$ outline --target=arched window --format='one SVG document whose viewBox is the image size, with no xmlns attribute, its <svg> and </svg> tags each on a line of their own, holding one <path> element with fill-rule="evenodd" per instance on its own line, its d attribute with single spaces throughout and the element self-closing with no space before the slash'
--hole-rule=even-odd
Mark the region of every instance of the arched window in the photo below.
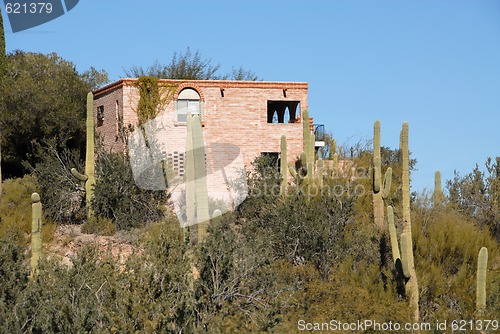
<svg viewBox="0 0 500 334">
<path fill-rule="evenodd" d="M 200 114 L 200 97 L 199 93 L 195 90 L 191 88 L 185 88 L 179 93 L 177 103 L 177 121 L 182 122 L 187 122 L 187 114 L 190 113 L 193 115 Z"/>
</svg>

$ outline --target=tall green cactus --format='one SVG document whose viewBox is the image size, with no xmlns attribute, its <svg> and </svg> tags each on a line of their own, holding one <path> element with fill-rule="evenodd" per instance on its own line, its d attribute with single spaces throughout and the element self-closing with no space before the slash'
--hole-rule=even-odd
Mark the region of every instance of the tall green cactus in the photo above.
<svg viewBox="0 0 500 334">
<path fill-rule="evenodd" d="M 38 193 L 33 193 L 31 197 L 32 201 L 32 222 L 31 245 L 31 259 L 30 263 L 31 269 L 31 277 L 34 277 L 36 275 L 38 268 L 38 264 L 41 256 L 42 238 L 41 240 L 42 218 L 42 207 L 40 201 L 40 197 Z"/>
<path fill-rule="evenodd" d="M 93 95 L 90 91 L 87 96 L 87 108 L 86 131 L 86 157 L 85 174 L 81 174 L 74 168 L 71 169 L 72 175 L 81 181 L 85 181 L 86 202 L 87 212 L 87 219 L 90 219 L 92 216 L 91 201 L 93 197 L 93 188 L 95 184 L 95 151 L 94 128 L 93 99 Z"/>
<path fill-rule="evenodd" d="M 280 191 L 282 195 L 282 196 L 286 196 L 287 188 L 287 178 L 288 174 L 287 167 L 288 166 L 287 159 L 287 144 L 286 137 L 287 136 L 283 135 L 281 137 L 281 141 L 280 166 L 281 182 L 280 187 Z"/>
<path fill-rule="evenodd" d="M 486 247 L 481 247 L 478 257 L 477 275 L 476 290 L 476 310 L 479 315 L 486 309 L 486 281 L 487 269 L 488 255 L 488 251 Z"/>
<path fill-rule="evenodd" d="M 443 201 L 444 197 L 441 186 L 441 175 L 440 171 L 436 171 L 435 174 L 434 186 L 433 201 L 435 207 L 437 207 L 441 205 Z"/>
<path fill-rule="evenodd" d="M 188 114 L 187 128 L 186 163 L 186 210 L 188 225 L 192 225 L 197 224 L 198 232 L 198 242 L 202 242 L 206 235 L 206 229 L 210 219 L 208 204 L 208 195 L 206 174 L 205 155 L 204 143 L 202 130 L 201 121 L 198 115 L 192 116 Z"/>
<path fill-rule="evenodd" d="M 372 199 L 375 225 L 381 229 L 384 228 L 384 199 L 388 198 L 390 192 L 392 177 L 392 168 L 389 167 L 386 171 L 382 182 L 381 150 L 380 145 L 380 121 L 376 120 L 374 124 L 373 154 L 372 179 L 373 197 Z"/>
<path fill-rule="evenodd" d="M 410 211 L 410 190 L 409 167 L 409 158 L 408 139 L 409 131 L 407 122 L 404 122 L 402 128 L 400 141 L 401 145 L 402 159 L 402 195 L 403 217 L 403 233 L 405 237 L 405 243 L 401 245 L 401 255 L 405 254 L 406 256 L 408 280 L 405 285 L 405 290 L 410 299 L 410 305 L 414 313 L 413 318 L 414 321 L 418 321 L 419 317 L 419 306 L 418 308 L 419 296 L 418 285 L 414 262 L 412 236 L 412 229 Z"/>
</svg>

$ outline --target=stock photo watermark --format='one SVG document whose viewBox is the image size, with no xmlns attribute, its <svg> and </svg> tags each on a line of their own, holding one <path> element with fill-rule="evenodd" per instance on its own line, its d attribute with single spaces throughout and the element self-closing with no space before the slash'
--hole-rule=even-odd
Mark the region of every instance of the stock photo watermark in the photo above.
<svg viewBox="0 0 500 334">
<path fill-rule="evenodd" d="M 14 33 L 26 30 L 43 24 L 53 20 L 63 15 L 73 9 L 78 4 L 79 0 L 53 0 L 37 1 L 15 0 L 4 0 L 4 7 L 8 17 L 12 31 Z"/>
</svg>

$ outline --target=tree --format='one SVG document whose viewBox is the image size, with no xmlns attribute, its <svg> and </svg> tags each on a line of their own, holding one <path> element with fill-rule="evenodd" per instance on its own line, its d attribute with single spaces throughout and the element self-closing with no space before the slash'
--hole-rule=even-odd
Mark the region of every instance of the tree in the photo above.
<svg viewBox="0 0 500 334">
<path fill-rule="evenodd" d="M 33 152 L 33 142 L 39 142 L 43 139 L 54 139 L 62 145 L 66 143 L 69 148 L 79 148 L 85 139 L 85 107 L 86 93 L 100 83 L 105 82 L 106 73 L 91 69 L 82 76 L 77 72 L 73 63 L 65 60 L 54 53 L 46 55 L 30 52 L 17 51 L 7 56 L 8 66 L 5 81 L 3 99 L 6 107 L 0 109 L 0 127 L 2 132 L 4 173 L 7 177 L 19 176 L 23 174 L 22 162 L 26 161 L 33 167 L 39 159 Z"/>
<path fill-rule="evenodd" d="M 475 219 L 479 224 L 487 226 L 497 240 L 500 240 L 500 156 L 494 159 L 488 158 L 485 164 L 486 171 L 482 172 L 477 164 L 472 172 L 462 177 L 455 171 L 454 179 L 446 182 L 448 190 L 450 203 L 460 212 L 468 217 Z"/>
<path fill-rule="evenodd" d="M 125 71 L 125 76 L 130 77 L 153 76 L 162 79 L 202 80 L 246 80 L 255 81 L 260 79 L 252 71 L 246 70 L 241 66 L 237 69 L 233 69 L 231 74 L 220 75 L 218 72 L 221 66 L 220 64 L 213 64 L 211 59 L 203 59 L 198 49 L 193 54 L 188 46 L 185 53 L 174 53 L 170 64 L 165 65 L 155 62 L 152 66 L 145 68 L 141 66 L 134 66 L 130 69 Z"/>
</svg>

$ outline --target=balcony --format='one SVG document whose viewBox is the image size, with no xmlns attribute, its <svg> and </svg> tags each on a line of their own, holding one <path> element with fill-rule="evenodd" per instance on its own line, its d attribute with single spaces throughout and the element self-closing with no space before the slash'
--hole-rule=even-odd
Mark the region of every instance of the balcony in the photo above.
<svg viewBox="0 0 500 334">
<path fill-rule="evenodd" d="M 324 141 L 325 137 L 325 128 L 323 124 L 315 124 L 314 126 L 315 146 L 316 147 L 322 147 L 325 145 Z"/>
</svg>

